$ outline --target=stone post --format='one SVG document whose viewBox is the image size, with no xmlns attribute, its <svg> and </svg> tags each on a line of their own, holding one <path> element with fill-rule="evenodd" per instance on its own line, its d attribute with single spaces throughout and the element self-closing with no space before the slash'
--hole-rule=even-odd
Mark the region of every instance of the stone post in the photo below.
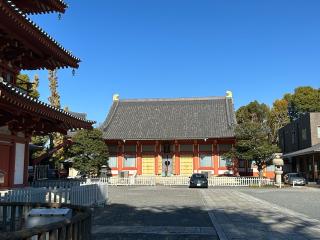
<svg viewBox="0 0 320 240">
<path fill-rule="evenodd" d="M 284 164 L 283 159 L 277 154 L 276 153 L 274 160 L 273 158 L 273 163 L 275 166 L 275 178 L 276 184 L 280 186 L 281 189 L 281 177 L 283 173 L 282 167 Z"/>
</svg>

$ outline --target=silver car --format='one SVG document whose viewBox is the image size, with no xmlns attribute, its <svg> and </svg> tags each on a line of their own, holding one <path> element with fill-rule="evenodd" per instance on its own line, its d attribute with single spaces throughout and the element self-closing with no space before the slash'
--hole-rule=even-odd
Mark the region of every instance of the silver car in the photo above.
<svg viewBox="0 0 320 240">
<path fill-rule="evenodd" d="M 286 184 L 295 185 L 305 185 L 306 183 L 306 179 L 303 177 L 298 174 L 300 173 L 288 173 L 284 175 L 284 181 Z"/>
</svg>

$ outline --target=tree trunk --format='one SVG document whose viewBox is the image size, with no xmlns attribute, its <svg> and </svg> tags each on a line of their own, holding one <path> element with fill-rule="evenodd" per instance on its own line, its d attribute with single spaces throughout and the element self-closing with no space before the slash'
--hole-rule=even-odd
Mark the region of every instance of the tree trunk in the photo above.
<svg viewBox="0 0 320 240">
<path fill-rule="evenodd" d="M 257 162 L 257 165 L 259 174 L 259 178 L 263 178 L 263 163 L 261 162 Z"/>
</svg>

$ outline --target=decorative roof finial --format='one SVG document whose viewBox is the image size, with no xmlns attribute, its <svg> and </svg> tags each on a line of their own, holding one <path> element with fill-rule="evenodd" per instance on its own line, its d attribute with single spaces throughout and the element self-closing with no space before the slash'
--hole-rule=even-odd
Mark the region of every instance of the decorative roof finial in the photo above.
<svg viewBox="0 0 320 240">
<path fill-rule="evenodd" d="M 226 97 L 228 98 L 232 98 L 233 96 L 233 95 L 232 91 L 228 91 L 230 90 L 226 91 Z"/>
</svg>

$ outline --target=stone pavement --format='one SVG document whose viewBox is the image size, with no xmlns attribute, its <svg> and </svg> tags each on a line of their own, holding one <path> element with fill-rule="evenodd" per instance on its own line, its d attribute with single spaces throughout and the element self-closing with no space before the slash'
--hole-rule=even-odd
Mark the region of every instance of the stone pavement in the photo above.
<svg viewBox="0 0 320 240">
<path fill-rule="evenodd" d="M 200 192 L 196 189 L 163 187 L 159 186 L 145 187 L 144 186 L 136 187 L 110 187 L 109 196 L 110 194 L 110 203 L 105 209 L 96 209 L 93 230 L 93 239 L 97 240 L 108 239 L 157 239 L 180 240 L 210 239 L 214 240 L 218 239 L 216 232 L 210 220 L 208 213 L 204 208 L 201 198 Z"/>
<path fill-rule="evenodd" d="M 216 239 L 226 240 L 237 239 L 271 240 L 282 239 L 291 240 L 320 239 L 320 221 L 311 217 L 286 208 L 253 196 L 249 192 L 258 193 L 268 192 L 268 194 L 276 194 L 282 197 L 287 192 L 291 194 L 295 193 L 301 197 L 301 203 L 303 204 L 302 196 L 310 194 L 310 190 L 294 190 L 230 188 L 189 189 L 185 187 L 170 187 L 154 186 L 150 187 L 136 186 L 128 187 L 109 187 L 110 203 L 106 208 L 96 209 L 93 228 L 93 239 L 97 240 L 108 239 L 150 239 L 154 240 L 161 239 L 175 240 Z M 316 192 L 313 196 L 318 196 Z"/>
<path fill-rule="evenodd" d="M 204 205 L 205 205 L 214 226 L 221 240 L 238 239 L 290 239 L 295 240 L 316 239 L 320 239 L 320 221 L 315 219 L 310 218 L 302 214 L 293 211 L 251 196 L 236 189 L 211 189 L 207 190 L 201 190 Z"/>
</svg>

